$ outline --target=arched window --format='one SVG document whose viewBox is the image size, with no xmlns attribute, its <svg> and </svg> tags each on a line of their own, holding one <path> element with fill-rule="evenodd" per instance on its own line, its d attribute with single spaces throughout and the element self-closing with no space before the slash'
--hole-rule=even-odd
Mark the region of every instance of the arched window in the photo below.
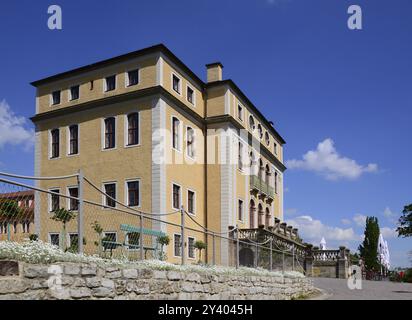
<svg viewBox="0 0 412 320">
<path fill-rule="evenodd" d="M 266 165 L 265 170 L 265 180 L 267 184 L 271 184 L 270 183 L 271 174 L 269 165 Z"/>
<path fill-rule="evenodd" d="M 258 134 L 260 139 L 264 138 L 263 137 L 263 129 L 261 125 L 259 123 L 258 128 Z"/>
<path fill-rule="evenodd" d="M 259 204 L 258 207 L 258 226 L 264 225 L 264 213 L 262 204 Z"/>
<path fill-rule="evenodd" d="M 127 145 L 130 146 L 139 144 L 139 114 L 137 113 L 132 113 L 127 116 L 127 134 L 128 136 Z"/>
<path fill-rule="evenodd" d="M 270 225 L 271 217 L 269 208 L 266 208 L 265 217 L 265 225 L 267 229 Z"/>
<path fill-rule="evenodd" d="M 249 121 L 249 127 L 252 132 L 255 131 L 255 121 L 253 116 L 251 115 L 250 114 Z"/>
<path fill-rule="evenodd" d="M 180 120 L 175 117 L 173 117 L 172 120 L 172 147 L 175 149 L 180 151 Z"/>
<path fill-rule="evenodd" d="M 267 146 L 271 145 L 270 144 L 270 137 L 267 131 L 265 134 L 265 141 Z"/>
<path fill-rule="evenodd" d="M 256 208 L 254 200 L 252 200 L 250 201 L 249 214 L 249 224 L 251 229 L 254 229 L 255 227 L 255 214 Z"/>
<path fill-rule="evenodd" d="M 115 119 L 114 117 L 110 117 L 110 118 L 105 119 L 104 124 L 105 122 L 105 149 L 108 149 L 115 148 Z"/>
</svg>

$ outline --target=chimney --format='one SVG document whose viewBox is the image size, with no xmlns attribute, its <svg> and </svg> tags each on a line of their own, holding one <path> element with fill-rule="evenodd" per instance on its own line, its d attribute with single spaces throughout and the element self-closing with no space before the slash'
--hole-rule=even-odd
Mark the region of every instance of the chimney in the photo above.
<svg viewBox="0 0 412 320">
<path fill-rule="evenodd" d="M 207 83 L 209 83 L 217 81 L 222 81 L 222 73 L 223 65 L 219 62 L 214 62 L 216 63 L 211 63 L 206 65 L 207 71 Z"/>
</svg>

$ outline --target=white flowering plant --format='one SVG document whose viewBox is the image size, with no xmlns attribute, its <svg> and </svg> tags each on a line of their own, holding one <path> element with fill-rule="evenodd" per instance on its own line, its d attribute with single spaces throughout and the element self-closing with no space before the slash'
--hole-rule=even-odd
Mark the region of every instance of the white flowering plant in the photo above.
<svg viewBox="0 0 412 320">
<path fill-rule="evenodd" d="M 156 260 L 130 261 L 126 259 L 107 259 L 97 256 L 84 255 L 63 251 L 56 246 L 38 240 L 36 241 L 25 241 L 21 243 L 6 241 L 0 241 L 0 260 L 14 260 L 34 264 L 49 264 L 58 262 L 91 263 L 103 266 L 114 266 L 126 268 L 133 268 L 170 271 L 189 272 L 193 272 L 205 274 L 225 275 L 254 276 L 283 277 L 294 278 L 303 278 L 304 274 L 294 271 L 288 271 L 283 273 L 278 271 L 270 271 L 260 268 L 253 268 L 241 267 L 237 269 L 232 267 L 204 265 L 187 265 L 183 266 L 170 263 L 164 261 Z"/>
</svg>

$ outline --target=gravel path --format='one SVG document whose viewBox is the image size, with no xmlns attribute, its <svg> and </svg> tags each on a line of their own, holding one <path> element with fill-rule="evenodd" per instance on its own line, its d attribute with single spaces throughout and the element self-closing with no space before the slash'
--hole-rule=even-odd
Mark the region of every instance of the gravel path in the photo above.
<svg viewBox="0 0 412 320">
<path fill-rule="evenodd" d="M 370 281 L 362 280 L 362 290 L 350 290 L 347 285 L 347 280 L 342 279 L 320 278 L 313 278 L 311 279 L 314 283 L 314 286 L 322 290 L 324 294 L 323 295 L 314 299 L 339 300 L 412 300 L 412 284 L 408 283 L 395 283 L 387 281 Z"/>
</svg>

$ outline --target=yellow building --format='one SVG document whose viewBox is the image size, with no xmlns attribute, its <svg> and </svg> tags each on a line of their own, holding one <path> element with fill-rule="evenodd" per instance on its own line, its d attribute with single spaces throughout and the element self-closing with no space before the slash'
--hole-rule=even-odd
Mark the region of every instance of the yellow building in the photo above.
<svg viewBox="0 0 412 320">
<path fill-rule="evenodd" d="M 36 114 L 32 119 L 36 128 L 35 176 L 55 176 L 70 175 L 81 170 L 87 179 L 120 202 L 144 212 L 166 214 L 184 207 L 192 219 L 184 220 L 187 227 L 199 230 L 198 224 L 218 233 L 225 232 L 235 226 L 245 229 L 256 228 L 260 225 L 273 226 L 275 218 L 283 219 L 283 149 L 284 141 L 272 124 L 261 113 L 232 80 L 222 80 L 222 63 L 206 64 L 208 81 L 204 82 L 164 45 L 157 45 L 32 82 L 36 89 Z M 98 221 L 105 233 L 117 241 L 123 241 L 119 224 L 138 225 L 139 218 L 105 208 L 87 205 L 85 209 L 84 233 L 87 240 L 85 250 L 91 252 L 96 236 L 90 226 L 92 222 Z M 50 218 L 53 210 L 59 207 L 76 210 L 77 202 L 51 196 L 36 198 L 35 219 L 36 230 L 42 240 L 57 243 L 60 224 Z M 168 262 L 179 263 L 181 253 L 178 247 L 181 228 L 156 221 L 146 225 L 150 229 L 163 231 L 170 236 L 171 242 L 167 249 Z M 37 187 L 77 197 L 78 193 L 76 178 L 63 180 L 39 180 Z M 197 239 L 208 243 L 207 255 L 202 258 L 210 261 L 212 253 L 210 238 L 199 232 L 187 230 L 185 236 L 187 262 L 199 259 L 193 245 Z M 218 240 L 215 246 L 216 263 L 229 264 L 228 241 Z M 91 188 L 85 188 L 83 198 L 108 206 L 119 206 Z M 164 221 L 179 225 L 182 217 L 178 214 L 160 217 Z M 74 237 L 77 229 L 76 221 L 71 221 L 67 227 Z"/>
</svg>

